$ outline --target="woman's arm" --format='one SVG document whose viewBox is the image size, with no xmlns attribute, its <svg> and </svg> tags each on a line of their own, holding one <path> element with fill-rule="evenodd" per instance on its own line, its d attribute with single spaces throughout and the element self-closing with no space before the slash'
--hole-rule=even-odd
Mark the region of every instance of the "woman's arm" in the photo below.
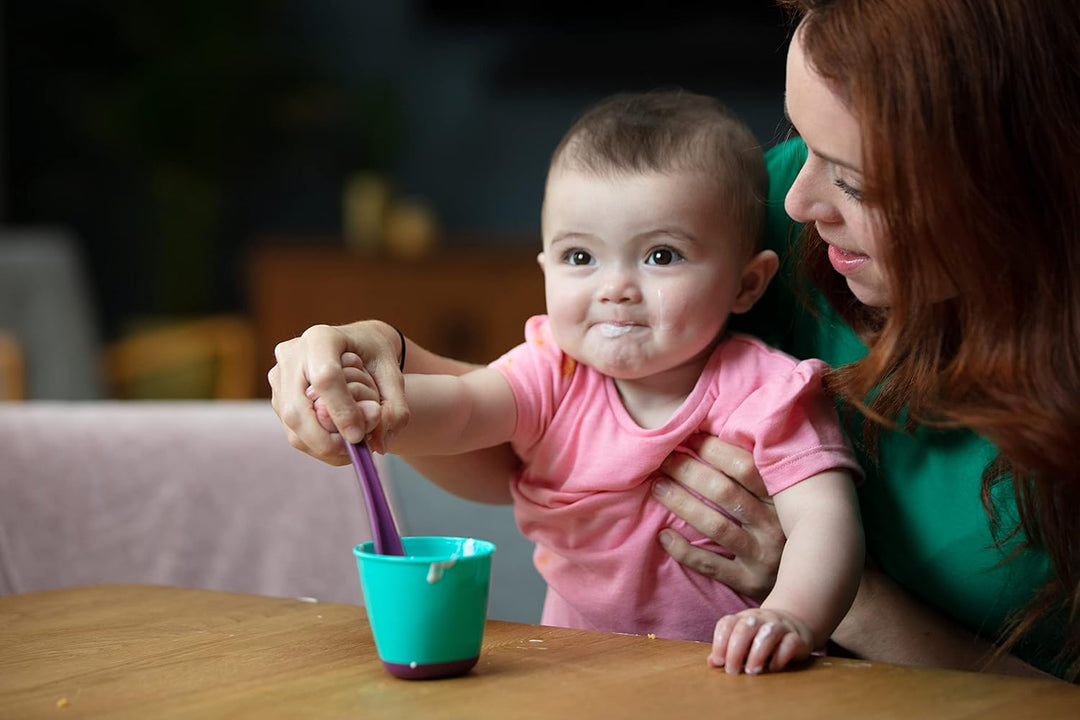
<svg viewBox="0 0 1080 720">
<path fill-rule="evenodd" d="M 785 536 L 749 453 L 709 436 L 696 437 L 689 446 L 704 462 L 679 452 L 665 460 L 653 494 L 666 507 L 704 535 L 731 551 L 730 558 L 693 547 L 673 529 L 662 530 L 660 540 L 672 557 L 688 567 L 758 600 L 764 599 L 775 582 Z M 993 644 L 974 635 L 958 623 L 917 600 L 868 562 L 852 607 L 833 634 L 832 640 L 861 658 L 873 661 L 931 666 L 1014 675 L 1053 677 L 1009 654 L 995 656 Z M 701 500 L 694 492 L 739 519 L 736 523 Z"/>
<path fill-rule="evenodd" d="M 368 320 L 341 326 L 318 325 L 308 329 L 299 337 L 280 343 L 275 349 L 276 365 L 267 373 L 272 392 L 272 405 L 283 425 L 291 445 L 327 463 L 341 466 L 350 463 L 343 437 L 354 442 L 363 439 L 364 419 L 357 406 L 357 400 L 381 398 L 382 422 L 387 431 L 396 432 L 408 416 L 403 379 L 398 365 L 402 350 L 397 332 L 392 326 L 378 320 Z M 424 457 L 405 455 L 404 459 L 426 477 L 440 485 L 468 476 L 481 487 L 492 487 L 508 481 L 520 463 L 507 444 L 456 456 Z M 407 340 L 405 369 L 410 372 L 460 375 L 478 367 L 437 355 Z M 318 421 L 309 392 L 320 398 L 338 432 L 328 432 Z M 371 388 L 356 380 L 359 375 L 369 375 L 376 387 Z M 504 496 L 485 498 L 485 502 L 509 502 L 508 489 Z M 365 373 L 350 372 L 361 367 Z"/>
<path fill-rule="evenodd" d="M 996 654 L 993 644 L 973 634 L 954 621 L 914 598 L 868 561 L 853 606 L 832 636 L 834 641 L 861 658 L 890 663 L 941 667 L 971 671 L 1058 679 L 1009 654 Z"/>
</svg>

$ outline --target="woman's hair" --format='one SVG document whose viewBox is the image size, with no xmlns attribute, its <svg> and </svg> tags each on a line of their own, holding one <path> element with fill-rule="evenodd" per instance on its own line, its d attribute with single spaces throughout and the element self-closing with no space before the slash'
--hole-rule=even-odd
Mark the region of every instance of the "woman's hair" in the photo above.
<svg viewBox="0 0 1080 720">
<path fill-rule="evenodd" d="M 829 386 L 880 424 L 898 420 L 906 407 L 910 423 L 969 428 L 996 445 L 1000 454 L 983 475 L 983 499 L 999 542 L 1015 537 L 1048 553 L 1052 568 L 1045 586 L 1013 621 L 1001 647 L 1010 648 L 1040 617 L 1064 610 L 1068 628 L 1061 650 L 1071 679 L 1080 672 L 1080 285 L 1080 15 L 1074 0 L 781 0 L 802 19 L 798 32 L 810 65 L 847 104 L 862 128 L 864 196 L 879 218 L 876 229 L 883 241 L 891 306 L 885 311 L 861 305 L 828 263 L 825 245 L 810 225 L 803 246 L 803 264 L 833 306 L 869 342 L 869 355 L 830 374 Z M 992 485 L 1010 478 L 1020 517 L 1016 527 L 1004 527 L 990 499 Z M 953 298 L 939 301 L 942 272 L 957 290 Z M 864 439 L 875 448 L 877 429 Z"/>
<path fill-rule="evenodd" d="M 617 94 L 604 99 L 591 107 L 573 123 L 552 154 L 551 168 L 561 165 L 599 175 L 687 171 L 698 172 L 716 180 L 718 202 L 731 214 L 733 222 L 745 232 L 748 248 L 759 243 L 763 230 L 768 182 L 762 147 L 748 127 L 716 99 L 683 90 L 669 90 L 632 94 Z"/>
</svg>

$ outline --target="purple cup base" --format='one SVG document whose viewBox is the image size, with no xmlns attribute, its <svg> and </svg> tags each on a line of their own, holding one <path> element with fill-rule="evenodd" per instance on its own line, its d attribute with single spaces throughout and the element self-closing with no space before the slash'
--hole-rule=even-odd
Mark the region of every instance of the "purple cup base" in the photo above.
<svg viewBox="0 0 1080 720">
<path fill-rule="evenodd" d="M 402 679 L 430 679 L 451 677 L 465 674 L 475 666 L 478 661 L 478 656 L 466 659 L 440 663 L 410 664 L 394 663 L 383 661 L 384 666 L 390 674 Z"/>
</svg>

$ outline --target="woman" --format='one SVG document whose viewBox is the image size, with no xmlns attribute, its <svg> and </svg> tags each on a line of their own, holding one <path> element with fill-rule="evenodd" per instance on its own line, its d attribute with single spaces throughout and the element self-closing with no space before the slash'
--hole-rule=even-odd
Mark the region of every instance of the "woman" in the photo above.
<svg viewBox="0 0 1080 720">
<path fill-rule="evenodd" d="M 789 49 L 786 97 L 788 115 L 806 142 L 788 142 L 769 152 L 772 194 L 807 229 L 799 244 L 802 267 L 817 289 L 805 291 L 814 312 L 799 314 L 788 332 L 766 337 L 798 355 L 822 357 L 836 369 L 829 382 L 846 412 L 868 474 L 860 498 L 871 557 L 856 602 L 833 638 L 861 658 L 1023 674 L 1047 671 L 1075 681 L 1080 665 L 1080 449 L 1080 148 L 1074 128 L 1080 113 L 1080 16 L 1067 0 L 908 0 L 903 3 L 869 0 L 785 1 L 802 18 Z M 696 444 L 704 464 L 673 456 L 656 488 L 657 499 L 734 553 L 732 561 L 695 549 L 669 529 L 658 540 L 681 562 L 755 596 L 768 592 L 782 539 L 747 454 L 706 437 Z M 295 446 L 330 462 L 346 461 L 341 440 L 320 429 L 304 392 L 309 382 L 324 400 L 344 436 L 353 440 L 352 405 L 342 366 L 364 360 L 378 380 L 390 426 L 406 417 L 395 367 L 402 347 L 394 330 L 371 322 L 338 328 L 317 327 L 278 348 L 278 365 L 270 374 L 275 406 Z M 417 458 L 415 464 L 433 479 L 456 471 L 509 473 L 515 459 L 502 449 L 446 462 Z M 410 371 L 456 372 L 464 366 L 408 346 Z M 779 282 L 756 332 L 795 312 Z M 784 255 L 788 222 L 775 206 L 770 241 Z M 743 521 L 732 523 L 687 492 L 689 487 Z"/>
</svg>

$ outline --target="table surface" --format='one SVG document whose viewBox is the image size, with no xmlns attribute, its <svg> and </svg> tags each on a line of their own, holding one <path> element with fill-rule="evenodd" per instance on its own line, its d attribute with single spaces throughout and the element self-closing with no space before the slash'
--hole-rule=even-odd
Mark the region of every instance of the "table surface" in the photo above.
<svg viewBox="0 0 1080 720">
<path fill-rule="evenodd" d="M 467 675 L 455 679 L 408 681 L 391 677 L 378 661 L 363 607 L 147 585 L 104 585 L 0 597 L 0 718 L 289 717 L 414 718 L 715 717 L 789 716 L 803 718 L 1080 718 L 1080 688 L 1055 682 L 823 658 L 794 671 L 758 676 L 729 676 L 706 665 L 706 644 L 488 621 L 480 663 Z"/>
</svg>

